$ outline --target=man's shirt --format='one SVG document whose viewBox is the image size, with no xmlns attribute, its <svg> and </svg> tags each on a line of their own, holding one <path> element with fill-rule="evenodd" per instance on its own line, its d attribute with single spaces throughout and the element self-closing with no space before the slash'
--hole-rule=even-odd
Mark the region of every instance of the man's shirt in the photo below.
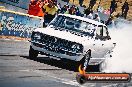
<svg viewBox="0 0 132 87">
<path fill-rule="evenodd" d="M 45 13 L 53 15 L 55 15 L 58 9 L 57 6 L 54 6 L 50 8 L 48 5 L 49 4 L 46 4 L 42 7 L 45 9 Z"/>
</svg>

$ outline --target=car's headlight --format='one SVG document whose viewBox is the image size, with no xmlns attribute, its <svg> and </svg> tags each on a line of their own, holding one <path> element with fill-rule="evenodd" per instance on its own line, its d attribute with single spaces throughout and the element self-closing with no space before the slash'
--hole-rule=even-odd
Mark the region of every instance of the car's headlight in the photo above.
<svg viewBox="0 0 132 87">
<path fill-rule="evenodd" d="M 35 33 L 33 36 L 33 38 L 37 40 L 41 39 L 41 37 L 39 33 Z"/>
<path fill-rule="evenodd" d="M 80 49 L 80 46 L 76 44 L 73 44 L 71 48 L 76 49 Z"/>
<path fill-rule="evenodd" d="M 73 44 L 71 48 L 72 48 L 72 51 L 77 52 L 82 48 L 79 47 L 81 46 L 77 44 Z"/>
<path fill-rule="evenodd" d="M 40 41 L 41 37 L 40 33 L 36 32 L 33 32 L 31 36 L 31 40 L 36 42 L 37 40 L 37 42 Z"/>
</svg>

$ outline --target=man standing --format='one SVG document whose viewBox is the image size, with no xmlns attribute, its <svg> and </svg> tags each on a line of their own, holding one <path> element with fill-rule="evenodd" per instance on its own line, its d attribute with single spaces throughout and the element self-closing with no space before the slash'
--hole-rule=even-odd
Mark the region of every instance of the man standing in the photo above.
<svg viewBox="0 0 132 87">
<path fill-rule="evenodd" d="M 89 16 L 88 14 L 87 18 L 92 19 L 93 19 L 93 11 L 90 11 Z"/>
<path fill-rule="evenodd" d="M 122 7 L 122 18 L 123 16 L 126 20 L 128 9 L 129 11 L 129 5 L 127 1 L 128 0 L 126 0 Z"/>
<path fill-rule="evenodd" d="M 110 11 L 110 15 L 116 10 L 117 6 L 117 4 L 115 0 L 112 0 L 111 2 Z"/>
<path fill-rule="evenodd" d="M 75 15 L 76 12 L 75 5 L 72 5 L 69 10 L 69 14 L 74 15 Z"/>
<path fill-rule="evenodd" d="M 43 11 L 45 15 L 44 16 L 44 22 L 43 27 L 47 27 L 45 26 L 52 21 L 56 14 L 58 10 L 57 6 L 54 4 L 56 3 L 54 3 L 50 0 L 48 3 L 43 6 Z"/>
<path fill-rule="evenodd" d="M 29 5 L 28 14 L 31 15 L 43 17 L 44 15 L 42 11 L 42 10 L 41 6 L 42 8 L 41 3 L 42 3 L 41 0 L 31 0 Z"/>
<path fill-rule="evenodd" d="M 91 12 L 91 10 L 92 10 L 94 5 L 95 5 L 97 0 L 90 0 L 89 8 Z"/>
</svg>

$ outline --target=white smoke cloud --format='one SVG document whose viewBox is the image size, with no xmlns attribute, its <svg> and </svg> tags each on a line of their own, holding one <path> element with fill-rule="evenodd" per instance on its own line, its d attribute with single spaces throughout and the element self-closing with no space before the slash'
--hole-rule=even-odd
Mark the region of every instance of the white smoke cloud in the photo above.
<svg viewBox="0 0 132 87">
<path fill-rule="evenodd" d="M 105 70 L 105 72 L 123 72 L 132 73 L 132 24 L 123 23 L 119 23 L 118 25 L 119 26 L 110 30 L 111 37 L 117 44 L 114 50 L 113 51 L 112 58 L 109 58 L 107 61 L 106 59 L 107 65 L 105 66 L 107 66 Z"/>
</svg>

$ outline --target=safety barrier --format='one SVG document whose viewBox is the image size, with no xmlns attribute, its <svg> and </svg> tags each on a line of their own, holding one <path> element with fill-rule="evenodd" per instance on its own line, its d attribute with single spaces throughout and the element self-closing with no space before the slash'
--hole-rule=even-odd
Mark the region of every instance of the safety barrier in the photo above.
<svg viewBox="0 0 132 87">
<path fill-rule="evenodd" d="M 31 34 L 33 30 L 39 27 L 42 27 L 43 25 L 43 18 L 29 15 L 27 14 L 17 12 L 11 11 L 4 9 L 0 9 L 0 35 L 5 36 L 15 36 L 25 38 L 30 38 Z"/>
<path fill-rule="evenodd" d="M 0 2 L 7 3 L 5 4 L 13 5 L 13 6 L 25 9 L 29 9 L 28 8 L 30 1 L 31 0 L 0 0 Z"/>
</svg>

